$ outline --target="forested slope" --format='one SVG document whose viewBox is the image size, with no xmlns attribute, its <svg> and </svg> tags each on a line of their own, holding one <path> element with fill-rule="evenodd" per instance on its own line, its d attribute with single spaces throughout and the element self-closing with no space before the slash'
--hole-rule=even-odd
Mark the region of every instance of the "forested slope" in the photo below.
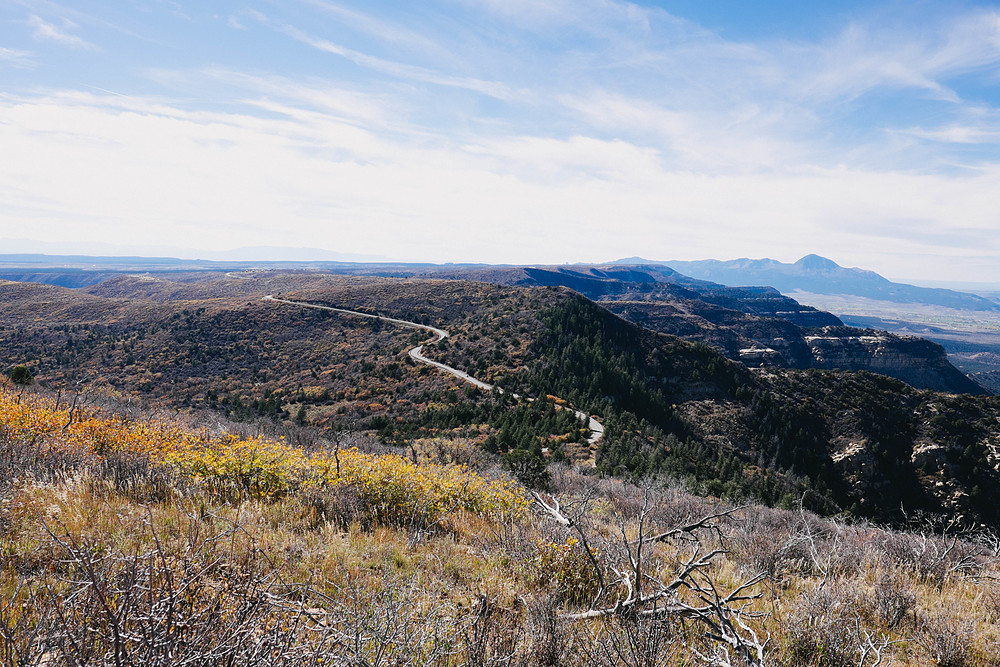
<svg viewBox="0 0 1000 667">
<path fill-rule="evenodd" d="M 369 430 L 396 447 L 429 438 L 462 438 L 498 453 L 535 483 L 545 484 L 544 464 L 564 458 L 595 466 L 598 473 L 633 477 L 660 473 L 685 480 L 707 494 L 758 498 L 770 504 L 804 504 L 823 513 L 846 512 L 883 521 L 903 522 L 905 513 L 924 512 L 937 519 L 1000 524 L 1000 517 L 988 494 L 1000 481 L 996 473 L 1000 409 L 997 399 L 919 391 L 899 381 L 873 374 L 772 368 L 751 370 L 709 346 L 654 332 L 621 319 L 599 305 L 563 287 L 514 287 L 464 281 L 379 279 L 265 272 L 230 277 L 188 276 L 176 281 L 120 277 L 82 292 L 47 286 L 1 285 L 9 296 L 0 314 L 0 365 L 26 364 L 44 384 L 70 392 L 105 388 L 155 406 L 248 419 L 265 419 L 335 431 Z M 425 348 L 426 353 L 509 391 L 504 397 L 488 396 L 407 357 L 407 349 L 426 340 L 425 334 L 379 322 L 260 300 L 268 294 L 388 315 L 446 328 L 452 337 Z M 588 450 L 585 430 L 555 406 L 566 402 L 602 419 L 606 433 L 596 452 Z M 515 393 L 547 399 L 532 407 L 510 398 Z"/>
</svg>

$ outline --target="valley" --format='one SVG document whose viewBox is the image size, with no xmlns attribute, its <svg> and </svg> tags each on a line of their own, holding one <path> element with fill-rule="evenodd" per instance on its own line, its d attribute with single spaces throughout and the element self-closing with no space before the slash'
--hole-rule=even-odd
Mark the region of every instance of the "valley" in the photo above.
<svg viewBox="0 0 1000 667">
<path fill-rule="evenodd" d="M 0 331 L 7 365 L 26 364 L 41 382 L 68 390 L 82 388 L 133 396 L 150 406 L 341 431 L 365 431 L 396 447 L 427 437 L 467 437 L 506 458 L 533 461 L 541 472 L 548 461 L 588 462 L 604 475 L 669 474 L 721 496 L 750 495 L 773 504 L 804 502 L 809 508 L 896 523 L 914 511 L 991 525 L 999 520 L 988 490 L 998 482 L 993 423 L 999 413 L 995 399 L 935 394 L 871 372 L 888 369 L 905 378 L 976 387 L 918 339 L 898 339 L 896 357 L 884 353 L 889 341 L 830 323 L 840 320 L 771 292 L 655 280 L 655 274 L 636 266 L 623 278 L 597 269 L 549 272 L 517 269 L 465 269 L 465 278 L 340 276 L 318 271 L 121 275 L 78 290 L 27 283 L 0 283 L 6 305 Z M 859 348 L 820 366 L 816 340 L 858 342 Z M 746 359 L 746 347 L 766 341 L 786 355 L 768 363 Z M 600 415 L 604 436 L 559 408 L 565 403 L 584 416 Z M 570 283 L 601 299 L 597 303 L 556 283 Z M 529 407 L 522 396 L 545 399 Z"/>
<path fill-rule="evenodd" d="M 14 0 L 0 3 L 0 667 L 1000 667 L 1000 2 L 739 2 L 731 0 L 124 1 Z"/>
<path fill-rule="evenodd" d="M 387 649 L 415 664 L 536 664 L 557 664 L 567 656 L 600 666 L 624 640 L 651 664 L 672 664 L 727 646 L 749 665 L 798 664 L 820 654 L 856 661 L 873 650 L 921 663 L 943 637 L 961 636 L 968 664 L 981 664 L 994 648 L 993 611 L 969 611 L 982 580 L 1000 571 L 995 541 L 1000 519 L 992 491 L 1000 484 L 1000 402 L 953 368 L 940 347 L 917 338 L 848 327 L 842 319 L 765 288 L 729 288 L 638 264 L 630 267 L 442 267 L 115 272 L 80 287 L 0 281 L 0 367 L 26 369 L 0 387 L 0 457 L 14 473 L 0 490 L 0 541 L 6 561 L 2 585 L 30 614 L 0 605 L 0 646 L 28 657 L 55 645 L 79 662 L 125 650 L 203 654 L 208 640 L 246 661 L 263 646 L 288 665 L 334 653 L 367 660 Z M 171 622 L 157 607 L 177 594 L 176 585 L 200 592 L 172 616 L 205 639 L 147 641 L 136 630 L 116 645 L 113 629 Z M 108 616 L 100 590 L 127 600 L 131 576 L 141 577 L 156 602 L 129 601 Z M 810 607 L 832 577 L 838 615 Z M 889 592 L 902 597 L 883 611 L 866 612 L 864 598 Z M 426 634 L 414 643 L 378 638 L 378 627 Z M 21 644 L 27 626 L 38 628 L 41 644 Z M 87 544 L 103 545 L 100 564 L 89 560 Z M 255 623 L 277 628 L 266 638 L 254 633 Z M 668 600 L 674 613 L 646 616 Z M 371 610 L 348 623 L 351 605 Z M 354 649 L 335 648 L 354 636 Z"/>
<path fill-rule="evenodd" d="M 947 351 L 949 360 L 961 371 L 991 393 L 1000 392 L 1000 303 L 991 292 L 973 293 L 938 287 L 921 287 L 893 282 L 871 271 L 842 267 L 830 260 L 816 255 L 809 255 L 794 263 L 784 263 L 771 259 L 706 260 L 691 262 L 645 262 L 658 266 L 678 268 L 695 277 L 728 285 L 769 285 L 797 301 L 837 315 L 848 325 L 885 331 L 901 336 L 919 336 L 942 345 Z"/>
<path fill-rule="evenodd" d="M 982 386 L 994 393 L 1000 392 L 1000 314 L 989 311 L 965 310 L 922 304 L 891 303 L 855 297 L 815 294 L 793 290 L 789 296 L 829 311 L 839 313 L 844 322 L 853 326 L 879 329 L 902 335 L 917 335 L 945 346 L 950 362 Z"/>
</svg>

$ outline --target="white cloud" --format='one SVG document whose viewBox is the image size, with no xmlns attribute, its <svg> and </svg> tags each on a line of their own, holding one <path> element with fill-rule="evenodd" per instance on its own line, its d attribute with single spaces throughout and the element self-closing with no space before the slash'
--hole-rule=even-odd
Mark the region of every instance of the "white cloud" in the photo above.
<svg viewBox="0 0 1000 667">
<path fill-rule="evenodd" d="M 856 23 L 849 26 L 831 41 L 812 45 L 791 45 L 774 53 L 788 65 L 793 94 L 818 100 L 853 99 L 879 88 L 912 88 L 924 90 L 932 98 L 959 103 L 960 96 L 941 79 L 1000 64 L 1000 14 L 990 11 L 955 15 L 918 30 Z"/>
<path fill-rule="evenodd" d="M 367 54 L 316 36 L 289 24 L 277 24 L 261 13 L 252 10 L 250 15 L 263 24 L 274 27 L 295 40 L 323 52 L 344 58 L 362 67 L 400 79 L 468 90 L 502 100 L 510 99 L 518 95 L 517 91 L 513 90 L 504 83 L 463 76 L 455 76 L 432 69 L 389 60 Z"/>
<path fill-rule="evenodd" d="M 787 165 L 804 158 L 805 146 L 785 136 L 793 123 L 777 108 L 763 109 L 755 105 L 736 106 L 722 110 L 710 109 L 694 110 L 683 107 L 671 109 L 655 102 L 599 91 L 587 97 L 566 96 L 561 100 L 566 107 L 586 119 L 593 127 L 621 136 L 635 137 L 653 145 L 660 145 L 670 162 L 676 166 L 703 170 L 754 171 Z"/>
<path fill-rule="evenodd" d="M 114 241 L 131 245 L 169 245 L 184 237 L 188 244 L 215 250 L 248 245 L 313 245 L 339 251 L 381 254 L 416 260 L 522 262 L 597 261 L 638 254 L 660 258 L 763 255 L 793 260 L 818 246 L 849 263 L 879 266 L 862 260 L 874 249 L 938 256 L 943 277 L 949 264 L 966 255 L 1000 254 L 1000 239 L 994 239 L 998 169 L 967 178 L 862 171 L 803 169 L 764 174 L 710 174 L 665 168 L 656 152 L 628 142 L 576 137 L 565 140 L 522 136 L 458 145 L 415 135 L 388 137 L 354 122 L 315 111 L 273 116 L 185 111 L 164 102 L 73 93 L 38 99 L 5 99 L 0 106 L 0 141 L 9 157 L 0 168 L 5 205 L 0 214 L 0 236 L 17 236 L 26 224 L 46 238 Z M 975 237 L 976 245 L 941 247 L 940 235 Z M 939 232 L 926 238 L 907 232 L 918 223 Z"/>
<path fill-rule="evenodd" d="M 505 18 L 518 28 L 544 30 L 571 28 L 607 39 L 606 43 L 578 46 L 576 57 L 596 68 L 623 66 L 645 69 L 648 83 L 655 84 L 658 76 L 667 76 L 671 82 L 685 81 L 701 102 L 714 95 L 716 100 L 745 95 L 761 99 L 761 94 L 813 104 L 853 99 L 878 89 L 916 89 L 935 99 L 958 102 L 958 94 L 941 79 L 1000 64 L 1000 11 L 982 11 L 946 14 L 923 26 L 880 21 L 878 17 L 849 24 L 829 40 L 814 42 L 764 40 L 756 43 L 734 41 L 657 8 L 613 0 L 451 0 Z"/>
<path fill-rule="evenodd" d="M 132 245 L 168 245 L 183 236 L 211 250 L 247 245 L 316 245 L 336 250 L 417 259 L 532 262 L 595 261 L 638 254 L 662 259 L 769 255 L 790 261 L 815 250 L 852 264 L 881 268 L 873 259 L 906 252 L 943 275 L 969 254 L 1000 256 L 994 213 L 1000 209 L 996 187 L 1000 119 L 984 101 L 965 101 L 968 74 L 980 81 L 1000 64 L 997 13 L 954 15 L 918 29 L 863 20 L 820 42 L 735 42 L 656 9 L 609 0 L 448 0 L 452 15 L 435 14 L 435 4 L 407 15 L 348 5 L 349 0 L 303 0 L 287 12 L 272 2 L 269 17 L 249 8 L 231 16 L 243 33 L 225 29 L 225 15 L 208 22 L 236 44 L 253 42 L 260 23 L 287 70 L 244 72 L 230 64 L 172 72 L 159 63 L 140 63 L 143 90 L 158 85 L 178 100 L 57 93 L 0 98 L 0 144 L 13 159 L 0 164 L 0 236 L 16 236 L 27 220 L 46 238 L 115 238 Z M 49 30 L 74 39 L 75 25 L 38 20 Z M 306 63 L 310 75 L 295 74 L 293 62 Z"/>
<path fill-rule="evenodd" d="M 964 125 L 953 124 L 932 130 L 918 129 L 913 129 L 904 133 L 917 137 L 943 143 L 972 144 L 977 145 L 1000 142 L 1000 129 Z"/>
<path fill-rule="evenodd" d="M 299 0 L 307 4 L 318 8 L 325 12 L 334 16 L 369 36 L 381 41 L 412 47 L 422 52 L 443 55 L 447 54 L 447 50 L 438 42 L 414 30 L 409 29 L 395 23 L 377 18 L 369 14 L 354 10 L 337 3 L 326 0 Z"/>
<path fill-rule="evenodd" d="M 646 31 L 653 16 L 677 20 L 661 10 L 649 9 L 634 3 L 614 0 L 451 0 L 459 4 L 488 12 L 522 28 L 540 31 L 569 26 L 595 36 L 612 38 L 623 29 Z"/>
<path fill-rule="evenodd" d="M 465 146 L 467 153 L 482 161 L 482 166 L 492 173 L 512 176 L 521 181 L 539 185 L 553 185 L 561 187 L 568 183 L 613 182 L 638 186 L 643 178 L 661 168 L 660 155 L 656 150 L 639 146 L 620 140 L 605 141 L 584 136 L 574 136 L 564 140 L 541 137 L 518 137 L 485 141 Z"/>
<path fill-rule="evenodd" d="M 35 66 L 35 64 L 32 53 L 23 50 L 0 47 L 0 65 L 6 64 L 10 66 L 21 68 L 29 68 Z"/>
<path fill-rule="evenodd" d="M 71 48 L 87 50 L 99 50 L 97 46 L 67 31 L 76 28 L 75 24 L 69 21 L 64 21 L 64 27 L 60 28 L 36 15 L 32 15 L 28 20 L 29 25 L 34 29 L 34 35 L 37 39 L 50 40 Z"/>
<path fill-rule="evenodd" d="M 265 108 L 294 117 L 308 115 L 311 109 L 325 115 L 363 123 L 370 126 L 392 127 L 398 130 L 405 130 L 405 121 L 397 115 L 389 115 L 389 96 L 359 92 L 321 79 L 301 79 L 295 80 L 280 76 L 251 74 L 211 67 L 193 75 L 180 75 L 184 78 L 209 80 L 213 85 L 225 84 L 239 91 L 239 95 L 257 108 Z M 153 75 L 176 80 L 179 73 L 171 72 L 158 72 Z"/>
<path fill-rule="evenodd" d="M 288 26 L 285 30 L 286 34 L 297 40 L 321 51 L 346 58 L 358 65 L 398 78 L 469 90 L 499 99 L 510 99 L 514 94 L 509 87 L 501 83 L 473 78 L 452 76 L 426 68 L 386 60 L 349 49 L 326 40 L 314 37 L 296 28 Z"/>
</svg>

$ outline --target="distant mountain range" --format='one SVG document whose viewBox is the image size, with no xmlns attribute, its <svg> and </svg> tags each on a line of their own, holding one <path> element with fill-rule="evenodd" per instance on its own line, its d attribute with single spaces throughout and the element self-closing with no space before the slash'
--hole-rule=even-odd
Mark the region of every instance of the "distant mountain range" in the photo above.
<svg viewBox="0 0 1000 667">
<path fill-rule="evenodd" d="M 773 287 L 783 293 L 799 291 L 828 295 L 846 295 L 896 303 L 915 303 L 956 309 L 1000 312 L 1000 301 L 973 294 L 948 289 L 921 287 L 893 282 L 874 272 L 860 269 L 843 267 L 831 260 L 811 253 L 794 263 L 785 263 L 771 259 L 740 259 L 724 261 L 711 259 L 694 261 L 652 261 L 633 257 L 613 262 L 626 265 L 654 264 L 667 266 L 687 276 L 731 286 L 764 285 Z"/>
<path fill-rule="evenodd" d="M 995 399 L 966 395 L 983 391 L 951 366 L 939 346 L 919 339 L 845 327 L 835 316 L 799 304 L 769 287 L 727 287 L 687 278 L 663 266 L 410 267 L 404 280 L 373 277 L 372 272 L 404 270 L 373 265 L 345 267 L 350 277 L 316 269 L 113 272 L 101 283 L 74 290 L 49 285 L 0 281 L 0 372 L 24 364 L 46 387 L 94 393 L 106 387 L 164 410 L 216 412 L 239 419 L 271 419 L 288 426 L 299 411 L 318 430 L 364 429 L 380 435 L 386 445 L 451 431 L 464 438 L 487 423 L 498 431 L 496 449 L 542 447 L 534 432 L 508 418 L 514 408 L 474 392 L 454 391 L 452 378 L 410 366 L 405 348 L 416 343 L 409 330 L 262 301 L 267 294 L 442 326 L 453 336 L 423 348 L 430 357 L 521 395 L 566 397 L 577 408 L 604 418 L 605 436 L 598 448 L 559 439 L 564 456 L 590 461 L 603 472 L 627 475 L 669 474 L 716 495 L 751 496 L 886 522 L 903 521 L 902 510 L 1000 526 L 998 458 L 994 447 L 1000 406 Z"/>
<path fill-rule="evenodd" d="M 933 330 L 919 320 L 901 318 L 896 311 L 911 303 L 943 313 L 963 311 L 978 322 L 983 316 L 1000 322 L 1000 300 L 951 290 L 894 283 L 871 271 L 845 267 L 813 254 L 789 265 L 771 259 L 722 261 L 662 262 L 631 258 L 603 265 L 517 266 L 470 264 L 441 265 L 391 262 L 200 260 L 165 257 L 129 257 L 0 253 L 0 280 L 43 283 L 82 289 L 132 274 L 169 278 L 170 274 L 209 272 L 229 275 L 240 271 L 299 271 L 354 275 L 468 280 L 516 286 L 565 286 L 593 299 L 621 317 L 648 328 L 706 344 L 749 366 L 867 370 L 893 376 L 920 388 L 959 393 L 1000 392 L 1000 347 L 983 333 L 956 325 L 944 331 L 936 318 Z M 864 301 L 864 311 L 837 309 L 842 300 Z M 849 327 L 888 329 L 888 337 Z M 939 345 L 926 345 L 913 335 L 925 335 Z M 241 249 L 233 254 L 253 253 L 254 249 Z"/>
<path fill-rule="evenodd" d="M 915 387 L 953 393 L 982 393 L 984 388 L 960 372 L 947 360 L 945 347 L 916 337 L 849 327 L 838 316 L 800 303 L 769 286 L 733 287 L 684 275 L 663 264 L 617 264 L 607 265 L 584 265 L 501 267 L 430 267 L 407 274 L 397 273 L 392 275 L 485 282 L 516 286 L 564 286 L 576 291 L 626 320 L 652 330 L 703 343 L 750 367 L 834 369 L 875 372 L 900 379 Z"/>
</svg>

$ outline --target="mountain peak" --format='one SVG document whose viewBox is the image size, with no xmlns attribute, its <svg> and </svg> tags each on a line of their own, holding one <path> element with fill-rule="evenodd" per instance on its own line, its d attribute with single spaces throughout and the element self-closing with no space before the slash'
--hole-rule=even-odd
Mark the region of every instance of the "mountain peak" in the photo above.
<svg viewBox="0 0 1000 667">
<path fill-rule="evenodd" d="M 841 268 L 837 263 L 833 261 L 815 254 L 810 254 L 803 257 L 794 264 L 798 267 L 810 271 L 829 271 Z"/>
</svg>

